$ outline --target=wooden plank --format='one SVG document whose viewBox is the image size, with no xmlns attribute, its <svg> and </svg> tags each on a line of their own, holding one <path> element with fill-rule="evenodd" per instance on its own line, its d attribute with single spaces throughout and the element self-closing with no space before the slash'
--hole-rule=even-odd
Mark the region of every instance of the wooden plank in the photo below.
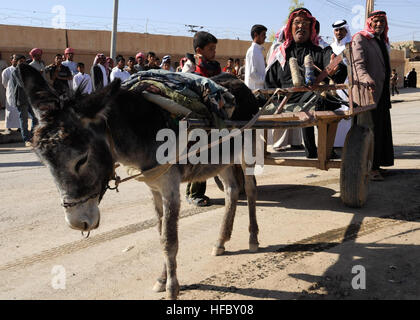
<svg viewBox="0 0 420 320">
<path fill-rule="evenodd" d="M 329 122 L 327 129 L 327 140 L 326 145 L 327 155 L 327 159 L 329 160 L 333 149 L 337 131 L 337 126 L 338 128 L 339 121 Z"/>
<path fill-rule="evenodd" d="M 318 152 L 319 168 L 323 170 L 326 170 L 327 150 L 327 131 L 328 123 L 324 122 L 320 122 L 318 125 Z"/>
<path fill-rule="evenodd" d="M 312 168 L 316 168 L 320 169 L 319 162 L 319 160 L 305 159 L 280 158 L 276 158 L 271 156 L 266 156 L 265 159 L 265 165 L 280 166 L 303 167 Z M 328 161 L 327 160 L 326 165 L 324 170 L 335 169 L 340 169 L 341 167 L 341 160 L 337 160 L 335 161 Z"/>
<path fill-rule="evenodd" d="M 259 93 L 267 95 L 272 95 L 277 92 L 277 93 L 282 94 L 303 92 L 307 92 L 320 91 L 318 92 L 329 91 L 334 90 L 347 89 L 349 88 L 347 84 L 338 84 L 334 85 L 322 85 L 304 86 L 300 87 L 280 88 L 260 89 L 252 91 L 255 93 Z"/>
</svg>

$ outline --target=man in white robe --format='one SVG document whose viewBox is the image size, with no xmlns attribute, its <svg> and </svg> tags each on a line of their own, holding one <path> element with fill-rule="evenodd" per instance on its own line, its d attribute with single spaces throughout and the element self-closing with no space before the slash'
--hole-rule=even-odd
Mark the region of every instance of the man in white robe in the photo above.
<svg viewBox="0 0 420 320">
<path fill-rule="evenodd" d="M 264 88 L 265 76 L 265 69 L 266 67 L 263 54 L 264 49 L 263 44 L 265 43 L 267 28 L 261 25 L 254 25 L 251 30 L 251 36 L 253 40 L 252 44 L 248 50 L 246 55 L 245 68 L 245 78 L 244 82 L 251 90 L 262 89 Z"/>
<path fill-rule="evenodd" d="M 85 65 L 82 63 L 78 63 L 77 67 L 78 73 L 73 77 L 72 86 L 74 93 L 81 85 L 81 93 L 84 94 L 91 94 L 92 92 L 92 81 L 90 75 L 86 74 L 85 71 Z"/>
<path fill-rule="evenodd" d="M 125 64 L 125 60 L 122 56 L 117 58 L 117 65 L 116 67 L 112 69 L 112 71 L 110 75 L 110 80 L 111 82 L 115 80 L 114 79 L 118 78 L 123 82 L 128 79 L 130 78 L 130 74 L 126 71 L 124 70 Z"/>
<path fill-rule="evenodd" d="M 5 104 L 6 108 L 5 115 L 5 120 L 6 134 L 10 133 L 10 129 L 16 129 L 20 128 L 19 113 L 16 107 L 13 103 L 14 100 L 12 95 L 13 95 L 8 85 L 11 75 L 16 68 L 19 56 L 14 53 L 11 57 L 11 66 L 5 69 L 1 74 L 2 85 L 6 90 L 6 100 Z"/>
</svg>

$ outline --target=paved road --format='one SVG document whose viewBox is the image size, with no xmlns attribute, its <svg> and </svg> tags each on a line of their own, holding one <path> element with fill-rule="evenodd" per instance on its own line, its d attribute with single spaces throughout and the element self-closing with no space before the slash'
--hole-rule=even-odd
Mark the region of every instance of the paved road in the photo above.
<svg viewBox="0 0 420 320">
<path fill-rule="evenodd" d="M 419 253 L 420 240 L 420 102 L 396 103 L 392 111 L 397 160 L 396 165 L 383 183 L 372 183 L 368 203 L 364 209 L 355 210 L 344 207 L 339 198 L 339 170 L 324 172 L 308 168 L 267 167 L 263 175 L 258 177 L 259 193 L 257 212 L 260 229 L 261 251 L 255 254 L 247 253 L 248 230 L 246 201 L 240 200 L 232 239 L 227 245 L 227 254 L 221 257 L 212 257 L 210 253 L 217 236 L 223 213 L 223 195 L 211 181 L 207 191 L 216 204 L 210 208 L 196 209 L 183 202 L 179 231 L 178 277 L 182 286 L 180 299 L 285 299 L 420 298 Z M 0 145 L 0 299 L 161 299 L 165 294 L 154 294 L 151 289 L 162 268 L 162 258 L 150 193 L 143 183 L 131 182 L 121 185 L 119 194 L 108 192 L 101 206 L 102 217 L 100 230 L 96 231 L 86 240 L 66 226 L 57 191 L 47 170 L 30 150 L 17 145 Z M 352 267 L 362 265 L 366 271 L 366 290 L 355 290 L 350 286 L 353 278 Z M 59 271 L 65 271 L 65 289 L 54 289 L 52 283 L 60 285 Z"/>
</svg>

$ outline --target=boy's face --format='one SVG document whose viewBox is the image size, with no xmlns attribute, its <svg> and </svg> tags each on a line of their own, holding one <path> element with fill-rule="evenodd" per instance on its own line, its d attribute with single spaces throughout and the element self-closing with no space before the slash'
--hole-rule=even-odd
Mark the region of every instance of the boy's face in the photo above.
<svg viewBox="0 0 420 320">
<path fill-rule="evenodd" d="M 154 56 L 149 55 L 148 58 L 149 64 L 152 65 L 156 64 L 156 57 Z"/>
<path fill-rule="evenodd" d="M 215 60 L 216 52 L 216 48 L 217 44 L 215 43 L 209 43 L 203 48 L 197 48 L 197 53 L 203 56 L 206 60 L 211 61 Z"/>
<path fill-rule="evenodd" d="M 118 61 L 117 65 L 119 69 L 123 69 L 125 65 L 125 60 L 122 60 L 122 59 Z"/>
<path fill-rule="evenodd" d="M 78 66 L 77 69 L 80 73 L 84 73 L 84 66 Z"/>
<path fill-rule="evenodd" d="M 13 55 L 11 62 L 12 66 L 16 67 L 18 62 L 16 55 Z"/>
<path fill-rule="evenodd" d="M 265 43 L 266 37 L 266 31 L 262 31 L 259 35 L 257 35 L 256 39 L 256 43 L 260 45 L 263 45 Z"/>
<path fill-rule="evenodd" d="M 55 59 L 55 64 L 58 66 L 62 64 L 62 57 L 60 56 L 56 56 Z"/>
</svg>

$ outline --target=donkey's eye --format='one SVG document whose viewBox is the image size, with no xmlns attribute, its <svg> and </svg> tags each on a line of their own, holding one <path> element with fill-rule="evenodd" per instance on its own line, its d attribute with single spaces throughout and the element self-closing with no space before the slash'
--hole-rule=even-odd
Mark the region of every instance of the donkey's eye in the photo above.
<svg viewBox="0 0 420 320">
<path fill-rule="evenodd" d="M 75 167 L 76 172 L 80 172 L 79 171 L 81 167 L 82 166 L 86 163 L 88 159 L 88 155 L 86 155 L 78 161 Z"/>
</svg>

